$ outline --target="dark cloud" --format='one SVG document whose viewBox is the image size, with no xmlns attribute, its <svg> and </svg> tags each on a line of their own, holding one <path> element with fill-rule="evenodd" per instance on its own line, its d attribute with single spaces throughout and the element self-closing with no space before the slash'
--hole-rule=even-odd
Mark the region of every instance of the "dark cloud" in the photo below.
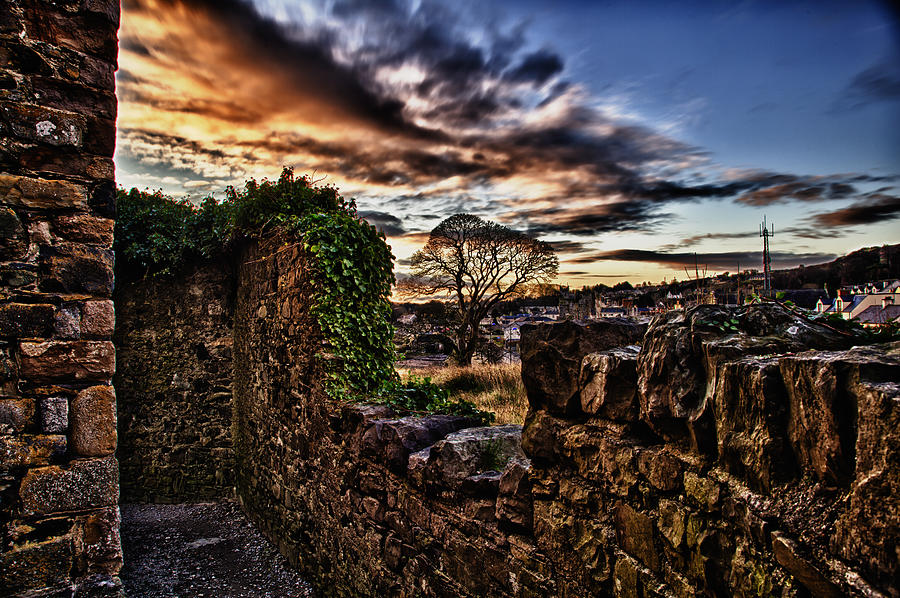
<svg viewBox="0 0 900 598">
<path fill-rule="evenodd" d="M 900 218 L 900 197 L 881 194 L 877 194 L 860 201 L 855 202 L 844 208 L 830 212 L 815 214 L 810 221 L 815 225 L 827 227 L 839 227 L 879 223 Z"/>
<path fill-rule="evenodd" d="M 847 110 L 860 108 L 872 103 L 887 101 L 895 102 L 900 101 L 900 55 L 870 67 L 857 74 L 846 87 L 842 95 L 833 105 L 833 111 Z"/>
<path fill-rule="evenodd" d="M 781 235 L 789 235 L 802 238 L 815 240 L 841 238 L 845 233 L 842 231 L 831 230 L 818 227 L 813 227 L 798 226 L 782 229 L 780 232 Z"/>
<path fill-rule="evenodd" d="M 726 233 L 706 233 L 684 238 L 677 242 L 665 245 L 662 250 L 669 251 L 685 247 L 690 247 L 700 242 L 710 240 L 731 240 L 758 237 L 758 231 L 754 231 Z"/>
<path fill-rule="evenodd" d="M 570 240 L 562 240 L 560 241 L 551 241 L 550 244 L 555 251 L 561 253 L 578 253 L 588 250 L 584 243 Z"/>
<path fill-rule="evenodd" d="M 204 16 L 218 25 L 222 30 L 213 34 L 223 35 L 230 45 L 238 49 L 244 60 L 255 64 L 258 70 L 269 73 L 289 90 L 307 96 L 312 90 L 321 104 L 386 131 L 402 133 L 417 137 L 435 137 L 435 133 L 414 125 L 405 119 L 402 112 L 403 104 L 395 98 L 380 96 L 366 87 L 359 74 L 336 61 L 333 54 L 332 41 L 327 34 L 310 40 L 291 37 L 288 30 L 274 21 L 263 16 L 250 5 L 239 0 L 161 0 L 161 4 L 202 12 Z M 151 9 L 143 0 L 125 0 L 125 10 Z"/>
<path fill-rule="evenodd" d="M 548 234 L 565 234 L 579 236 L 592 236 L 607 232 L 642 230 L 647 230 L 667 215 L 658 213 L 652 203 L 636 201 L 624 201 L 607 203 L 594 206 L 573 208 L 565 207 L 565 198 L 558 198 L 559 207 L 528 210 L 519 212 L 515 215 L 517 220 L 523 221 L 528 233 L 537 236 Z"/>
<path fill-rule="evenodd" d="M 564 64 L 561 58 L 556 54 L 548 50 L 543 49 L 530 54 L 523 58 L 520 64 L 510 71 L 506 75 L 509 80 L 519 82 L 528 82 L 538 85 L 542 85 L 552 77 L 562 71 Z"/>
<path fill-rule="evenodd" d="M 692 267 L 696 264 L 717 269 L 735 268 L 739 262 L 743 267 L 752 263 L 761 263 L 761 252 L 671 253 L 649 250 L 621 249 L 597 253 L 570 261 L 583 264 L 604 261 L 646 262 L 675 267 Z M 806 265 L 826 262 L 835 258 L 834 254 L 818 253 L 805 253 L 799 254 L 783 252 L 771 252 L 773 265 L 780 268 L 793 267 L 802 263 Z"/>
<path fill-rule="evenodd" d="M 423 205 L 438 212 L 489 212 L 500 199 L 491 187 L 500 183 L 544 188 L 542 195 L 502 198 L 517 209 L 504 220 L 534 235 L 561 234 L 585 237 L 607 232 L 655 230 L 667 217 L 666 203 L 728 198 L 752 206 L 799 201 L 858 200 L 845 210 L 816 215 L 818 228 L 840 226 L 829 222 L 859 222 L 874 209 L 881 219 L 897 213 L 892 204 L 863 195 L 859 189 L 877 182 L 893 184 L 898 178 L 856 174 L 812 176 L 765 172 L 702 183 L 685 177 L 659 175 L 709 158 L 702 150 L 643 127 L 611 120 L 565 83 L 554 80 L 564 72 L 564 60 L 550 49 L 529 50 L 523 23 L 507 30 L 487 20 L 475 36 L 459 11 L 433 0 L 409 3 L 398 0 L 341 0 L 319 3 L 324 19 L 315 23 L 290 23 L 265 17 L 248 2 L 234 0 L 125 0 L 125 11 L 142 11 L 152 17 L 168 9 L 185 31 L 165 52 L 145 46 L 138 35 L 123 37 L 122 50 L 151 58 L 158 54 L 189 64 L 181 74 L 215 90 L 207 67 L 212 66 L 240 83 L 242 73 L 257 85 L 205 97 L 174 93 L 125 71 L 120 76 L 120 99 L 164 111 L 195 115 L 242 125 L 260 138 L 248 141 L 246 133 L 197 146 L 211 161 L 280 162 L 341 177 L 357 185 L 395 186 L 398 191 L 387 209 L 414 209 Z M 329 141 L 269 130 L 273 115 L 288 123 L 293 118 L 337 131 L 360 131 L 359 140 L 328 134 Z M 893 93 L 893 80 L 883 74 L 862 77 L 856 84 L 883 98 Z M 124 136 L 151 144 L 178 143 L 178 138 L 133 129 Z M 521 114 L 552 103 L 551 116 L 536 123 Z M 217 48 L 212 58 L 196 53 L 206 45 L 191 46 L 192 35 Z M 387 234 L 405 234 L 401 221 L 381 220 Z M 402 66 L 422 75 L 423 79 L 390 79 Z M 160 145 L 152 159 L 159 163 L 171 155 Z M 230 150 L 218 156 L 207 149 L 219 145 Z M 354 44 L 347 45 L 345 31 L 354 31 Z M 814 239 L 815 225 L 810 225 L 804 233 Z M 414 194 L 408 191 L 428 185 L 434 187 Z"/>
<path fill-rule="evenodd" d="M 403 226 L 401 219 L 389 213 L 374 211 L 360 211 L 359 216 L 377 228 L 387 236 L 399 236 L 403 235 L 407 232 Z"/>
<path fill-rule="evenodd" d="M 751 177 L 741 183 L 751 190 L 738 198 L 739 202 L 757 206 L 761 206 L 795 200 L 808 202 L 841 199 L 846 199 L 857 194 L 857 190 L 851 182 L 868 182 L 866 175 L 856 175 L 848 177 L 837 175 L 830 177 L 802 176 L 778 174 L 764 174 Z"/>
</svg>

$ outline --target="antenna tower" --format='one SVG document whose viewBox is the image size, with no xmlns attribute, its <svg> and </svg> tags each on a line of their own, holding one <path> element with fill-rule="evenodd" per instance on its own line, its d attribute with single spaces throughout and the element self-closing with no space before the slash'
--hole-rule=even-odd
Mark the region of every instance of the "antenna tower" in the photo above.
<svg viewBox="0 0 900 598">
<path fill-rule="evenodd" d="M 760 226 L 760 235 L 763 239 L 763 258 L 764 280 L 764 296 L 770 296 L 772 291 L 771 278 L 771 258 L 769 248 L 769 238 L 774 236 L 774 224 L 771 225 L 771 232 L 769 229 L 764 215 L 763 223 Z"/>
</svg>

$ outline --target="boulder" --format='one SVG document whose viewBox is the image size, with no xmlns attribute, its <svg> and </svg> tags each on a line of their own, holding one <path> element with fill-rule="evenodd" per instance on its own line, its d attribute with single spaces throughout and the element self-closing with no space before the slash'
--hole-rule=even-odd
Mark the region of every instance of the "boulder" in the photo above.
<svg viewBox="0 0 900 598">
<path fill-rule="evenodd" d="M 783 358 L 780 363 L 781 371 L 788 393 L 790 418 L 788 424 L 788 435 L 799 466 L 821 480 L 831 484 L 846 485 L 854 478 L 858 440 L 857 423 L 861 417 L 871 417 L 869 413 L 861 412 L 859 406 L 860 384 L 879 384 L 900 381 L 900 342 L 885 346 L 857 347 L 848 351 L 830 352 L 810 351 Z"/>
<path fill-rule="evenodd" d="M 471 428 L 452 433 L 432 446 L 426 467 L 425 476 L 426 480 L 440 481 L 454 488 L 461 488 L 464 479 L 488 471 L 502 472 L 512 458 L 525 458 L 521 448 L 522 426 L 511 424 L 498 426 Z"/>
<path fill-rule="evenodd" d="M 572 415 L 582 412 L 579 391 L 579 377 L 583 359 L 587 354 L 639 343 L 647 327 L 627 320 L 611 319 L 585 324 L 568 321 L 550 324 L 526 324 L 521 327 L 521 340 L 522 376 L 531 409 L 544 409 L 557 415 Z"/>
<path fill-rule="evenodd" d="M 715 415 L 718 462 L 723 469 L 747 482 L 753 489 L 769 492 L 775 484 L 791 480 L 798 470 L 788 438 L 789 401 L 781 371 L 779 358 L 748 357 L 719 365 L 713 407 Z"/>
<path fill-rule="evenodd" d="M 893 588 L 892 598 L 900 597 L 900 588 L 894 582 L 900 578 L 900 383 L 896 382 L 900 377 L 895 377 L 895 381 L 870 382 L 862 381 L 854 389 L 857 405 L 857 432 L 855 440 L 856 467 L 848 502 L 837 522 L 832 540 L 832 549 L 849 561 L 860 563 L 865 577 L 885 588 Z M 896 355 L 899 346 L 896 342 L 887 352 Z"/>
<path fill-rule="evenodd" d="M 409 417 L 387 420 L 374 420 L 361 437 L 361 448 L 364 453 L 385 464 L 393 470 L 400 473 L 406 470 L 410 454 L 417 452 L 456 431 L 477 425 L 476 421 L 466 417 L 446 415 L 432 415 L 423 417 Z"/>
</svg>

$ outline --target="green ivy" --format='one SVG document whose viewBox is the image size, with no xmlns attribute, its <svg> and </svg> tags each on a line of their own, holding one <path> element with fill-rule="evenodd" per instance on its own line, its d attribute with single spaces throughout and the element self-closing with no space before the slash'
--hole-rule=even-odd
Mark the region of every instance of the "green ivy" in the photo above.
<svg viewBox="0 0 900 598">
<path fill-rule="evenodd" d="M 394 369 L 395 353 L 389 296 L 393 282 L 393 256 L 383 234 L 358 216 L 354 200 L 345 201 L 333 186 L 317 186 L 307 177 L 294 177 L 293 171 L 286 167 L 278 181 L 248 181 L 241 190 L 229 186 L 221 203 L 209 196 L 198 207 L 185 200 L 175 200 L 161 193 L 119 189 L 115 242 L 118 275 L 123 279 L 173 274 L 194 261 L 215 259 L 225 256 L 232 241 L 239 238 L 260 238 L 281 233 L 302 242 L 319 282 L 311 309 L 328 347 L 329 359 L 323 359 L 327 372 L 325 391 L 334 399 L 371 400 L 386 403 L 410 412 L 441 412 L 471 416 L 488 424 L 494 415 L 477 409 L 473 403 L 450 401 L 448 392 L 426 379 L 415 378 L 403 383 Z"/>
</svg>

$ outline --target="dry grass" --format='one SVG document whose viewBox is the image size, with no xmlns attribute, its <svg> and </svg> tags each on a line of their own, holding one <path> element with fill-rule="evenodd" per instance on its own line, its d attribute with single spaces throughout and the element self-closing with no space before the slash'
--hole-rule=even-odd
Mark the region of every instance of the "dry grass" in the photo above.
<svg viewBox="0 0 900 598">
<path fill-rule="evenodd" d="M 416 375 L 429 376 L 432 381 L 449 390 L 452 398 L 468 400 L 474 403 L 481 409 L 493 412 L 496 416 L 495 424 L 522 423 L 527 409 L 527 400 L 521 377 L 521 364 L 474 364 L 466 367 L 452 366 L 413 371 Z"/>
</svg>

